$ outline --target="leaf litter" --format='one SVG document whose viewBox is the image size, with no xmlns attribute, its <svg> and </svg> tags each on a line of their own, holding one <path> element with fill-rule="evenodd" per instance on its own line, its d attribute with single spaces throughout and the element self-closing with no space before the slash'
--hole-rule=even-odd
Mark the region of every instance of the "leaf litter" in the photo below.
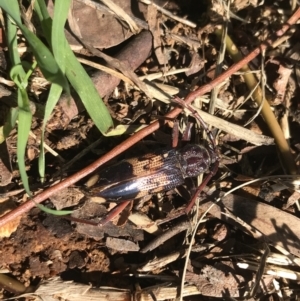
<svg viewBox="0 0 300 301">
<path fill-rule="evenodd" d="M 175 299 L 179 296 L 191 301 L 193 295 L 200 295 L 204 298 L 283 298 L 296 299 L 298 295 L 300 241 L 298 231 L 299 217 L 299 185 L 297 177 L 283 176 L 291 168 L 280 161 L 271 133 L 259 113 L 261 107 L 253 101 L 255 89 L 260 87 L 281 125 L 285 136 L 290 142 L 294 162 L 298 163 L 298 75 L 296 39 L 300 30 L 296 27 L 282 38 L 288 43 L 278 43 L 264 54 L 265 58 L 258 57 L 249 64 L 258 86 L 249 91 L 243 71 L 225 79 L 213 98 L 208 93 L 196 100 L 194 105 L 206 122 L 213 127 L 213 132 L 217 137 L 221 159 L 219 171 L 200 198 L 199 211 L 194 215 L 199 225 L 196 229 L 191 216 L 174 219 L 191 197 L 195 182 L 191 181 L 173 191 L 151 195 L 141 202 L 135 201 L 132 209 L 128 208 L 123 217 L 117 217 L 102 227 L 47 215 L 36 208 L 1 229 L 0 267 L 9 277 L 20 282 L 5 285 L 5 278 L 0 278 L 3 297 L 12 297 L 25 292 L 28 300 L 40 296 L 73 300 L 86 298 L 131 300 L 133 295 L 139 300 L 160 300 Z M 78 57 L 107 67 L 105 72 L 86 67 L 117 125 L 124 126 L 126 136 L 127 126 L 144 126 L 170 111 L 169 95 L 179 94 L 182 98 L 216 77 L 218 64 L 222 67 L 219 74 L 233 64 L 231 56 L 226 52 L 222 61 L 218 60 L 221 42 L 214 33 L 218 25 L 225 26 L 227 15 L 228 34 L 244 57 L 273 34 L 290 15 L 286 14 L 288 4 L 281 3 L 283 11 L 279 11 L 273 3 L 266 4 L 255 1 L 233 1 L 229 7 L 225 2 L 213 1 L 203 4 L 179 1 L 152 4 L 147 1 L 138 2 L 139 9 L 130 6 L 130 1 L 115 1 L 112 7 L 107 0 L 97 7 L 92 1 L 74 1 L 69 20 L 68 41 Z M 55 155 L 47 152 L 45 184 L 39 183 L 36 166 L 42 122 L 40 113 L 48 85 L 36 79 L 42 75 L 34 72 L 31 81 L 31 99 L 34 118 L 31 126 L 32 136 L 27 147 L 26 162 L 32 191 L 38 192 L 78 171 L 126 139 L 122 136 L 106 136 L 92 148 L 88 147 L 101 136 L 76 96 L 61 98 L 46 127 L 45 142 Z M 90 195 L 84 180 L 53 195 L 44 204 L 50 207 L 74 209 L 73 217 L 98 223 L 114 206 Z M 11 210 L 25 200 L 16 163 L 16 133 L 12 132 L 2 145 L 1 153 L 9 155 L 8 164 L 1 155 L 1 213 L 6 214 L 5 206 Z M 121 155 L 115 161 L 145 154 L 163 146 L 172 144 L 172 119 L 167 126 L 163 126 L 153 135 L 136 144 L 130 151 Z M 1 107 L 5 110 L 16 105 L 14 90 L 4 81 L 8 73 L 4 63 L 2 87 L 10 92 L 2 96 Z M 215 108 L 213 114 L 207 114 L 209 103 L 213 99 Z M 19 45 L 27 56 L 31 55 L 21 39 Z M 183 128 L 188 117 L 183 114 L 178 117 Z M 152 36 L 145 32 L 132 36 L 149 26 Z M 106 55 L 93 51 L 91 47 L 103 49 Z M 198 133 L 193 133 L 192 140 L 198 139 Z M 70 29 L 83 43 L 70 34 Z M 202 214 L 208 209 L 205 219 Z"/>
</svg>

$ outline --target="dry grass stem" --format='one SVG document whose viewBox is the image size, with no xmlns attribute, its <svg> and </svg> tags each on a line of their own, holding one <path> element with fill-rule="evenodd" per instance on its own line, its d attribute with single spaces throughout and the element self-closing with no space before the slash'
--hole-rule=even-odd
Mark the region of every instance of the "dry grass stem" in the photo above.
<svg viewBox="0 0 300 301">
<path fill-rule="evenodd" d="M 167 10 L 153 2 L 154 1 L 146 0 L 138 0 L 141 2 L 148 5 L 152 5 L 156 7 L 155 8 L 163 14 L 177 21 L 193 28 L 195 28 L 197 25 L 195 23 L 185 19 L 179 17 L 173 14 Z"/>
<path fill-rule="evenodd" d="M 251 69 L 246 65 L 241 68 L 242 71 L 246 72 L 243 76 L 248 87 L 251 92 L 253 90 L 252 98 L 257 102 L 258 106 L 262 106 L 261 113 L 271 132 L 274 138 L 280 152 L 285 167 L 290 174 L 297 174 L 297 168 L 295 162 L 291 153 L 290 148 L 274 115 L 268 102 L 264 99 L 261 88 L 258 86 L 257 81 L 253 74 L 247 72 Z M 243 57 L 229 36 L 227 36 L 226 41 L 226 48 L 229 53 L 235 62 L 241 61 Z M 222 33 L 222 29 L 217 29 L 215 32 L 220 39 Z"/>
<path fill-rule="evenodd" d="M 226 6 L 223 0 L 222 2 L 222 7 L 223 5 L 225 12 L 226 10 L 226 15 L 225 17 L 226 19 L 224 23 L 224 30 L 222 31 L 222 35 L 221 39 L 220 48 L 218 53 L 218 57 L 216 62 L 215 77 L 219 76 L 221 74 L 222 70 L 223 63 L 225 58 L 226 48 L 226 42 L 225 44 L 228 29 L 229 13 L 229 4 L 230 4 L 229 0 Z M 212 89 L 211 94 L 211 99 L 208 112 L 211 114 L 214 114 L 215 106 L 216 99 L 219 93 L 220 87 L 221 86 L 217 86 Z"/>
<path fill-rule="evenodd" d="M 169 103 L 170 101 L 171 95 L 175 95 L 179 92 L 178 88 L 158 83 L 154 83 L 150 85 L 145 82 L 142 84 L 146 85 L 147 89 L 153 98 L 157 99 L 165 103 Z M 103 65 L 81 58 L 78 58 L 79 61 L 84 64 L 105 72 L 118 78 L 122 80 L 128 84 L 136 90 L 141 90 L 133 82 L 133 81 L 122 73 L 121 73 Z M 153 75 L 149 75 L 150 79 L 151 80 L 162 77 L 164 73 L 157 73 Z M 178 73 L 185 72 L 187 68 L 179 70 L 171 71 L 166 75 L 170 75 Z M 138 78 L 142 81 L 149 76 L 142 76 Z M 166 94 L 170 94 L 169 98 Z M 165 92 L 166 93 L 162 93 L 162 91 Z"/>
<path fill-rule="evenodd" d="M 133 82 L 127 77 L 120 72 L 116 71 L 115 70 L 111 68 L 98 63 L 93 62 L 89 60 L 82 58 L 78 58 L 78 61 L 84 64 L 92 67 L 98 70 L 99 70 L 103 71 L 120 79 L 132 86 L 135 86 Z"/>
<path fill-rule="evenodd" d="M 142 76 L 138 77 L 142 80 L 147 80 L 152 81 L 156 79 L 163 78 L 172 75 L 183 73 L 190 70 L 190 68 L 182 68 L 180 69 L 170 70 L 166 72 L 159 72 L 151 74 L 149 74 Z"/>
<path fill-rule="evenodd" d="M 275 266 L 273 265 L 266 264 L 264 268 L 263 274 L 272 275 L 276 277 L 281 277 L 287 279 L 300 281 L 300 273 L 293 270 Z M 247 269 L 253 271 L 257 271 L 258 267 L 258 264 L 253 262 L 247 261 L 244 262 L 240 262 L 236 264 L 242 269 Z"/>
<path fill-rule="evenodd" d="M 104 5 L 91 0 L 77 0 L 95 9 L 100 11 L 109 13 L 118 17 L 114 12 L 114 11 L 110 9 L 106 6 Z M 147 30 L 148 28 L 148 26 L 147 22 L 135 17 L 130 17 L 139 27 Z M 121 20 L 123 20 L 122 18 Z"/>
<path fill-rule="evenodd" d="M 112 1 L 110 0 L 101 0 L 106 6 L 110 8 L 119 19 L 125 21 L 128 25 L 131 31 L 135 34 L 137 34 L 140 30 L 135 21 L 121 8 Z"/>
<path fill-rule="evenodd" d="M 60 156 L 56 151 L 51 148 L 48 144 L 44 143 L 43 145 L 46 150 L 54 156 L 59 158 L 61 162 L 65 162 L 65 159 Z M 35 134 L 31 131 L 30 131 L 29 135 L 36 140 L 37 140 L 37 143 L 40 143 L 40 141 Z"/>
<path fill-rule="evenodd" d="M 213 126 L 221 130 L 251 143 L 255 145 L 270 145 L 274 143 L 274 142 L 273 138 L 264 135 L 258 134 L 250 130 L 238 125 L 232 123 L 228 121 L 213 115 L 209 114 L 194 107 L 199 113 L 205 122 L 212 126 Z"/>
<path fill-rule="evenodd" d="M 109 300 L 122 301 L 129 301 L 133 300 L 142 301 L 153 301 L 153 295 L 156 300 L 160 301 L 168 299 L 175 299 L 177 297 L 178 287 L 174 286 L 171 287 L 162 285 L 150 288 L 147 288 L 133 292 L 129 290 L 110 287 L 93 288 L 88 285 L 76 283 L 69 281 L 64 282 L 58 278 L 54 278 L 46 281 L 40 286 L 34 294 L 25 294 L 19 297 L 31 296 L 35 300 L 45 299 L 50 297 L 54 300 L 59 300 L 66 299 L 74 301 L 105 301 Z M 202 294 L 197 287 L 193 285 L 186 285 L 183 290 L 183 297 Z"/>
</svg>

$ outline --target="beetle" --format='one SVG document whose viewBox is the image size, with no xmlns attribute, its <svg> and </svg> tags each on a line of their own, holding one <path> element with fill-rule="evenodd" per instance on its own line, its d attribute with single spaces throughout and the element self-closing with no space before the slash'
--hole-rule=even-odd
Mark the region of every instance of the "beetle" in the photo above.
<svg viewBox="0 0 300 301">
<path fill-rule="evenodd" d="M 185 178 L 195 177 L 209 170 L 211 164 L 215 162 L 215 157 L 213 151 L 203 145 L 192 144 L 188 144 L 180 149 L 171 149 L 165 148 L 152 153 L 122 161 L 100 172 L 101 177 L 98 181 L 97 186 L 90 189 L 90 194 L 102 197 L 109 201 L 120 202 L 130 199 L 137 199 L 149 194 L 153 194 L 170 190 L 184 183 Z"/>
<path fill-rule="evenodd" d="M 121 162 L 105 170 L 101 174 L 101 178 L 96 187 L 91 189 L 91 193 L 109 200 L 120 202 L 130 199 L 140 198 L 148 194 L 152 194 L 172 189 L 184 183 L 184 179 L 197 176 L 209 170 L 210 172 L 197 189 L 187 207 L 185 212 L 188 213 L 192 208 L 199 193 L 217 171 L 219 164 L 219 158 L 217 148 L 212 134 L 198 112 L 178 97 L 174 97 L 171 101 L 190 111 L 193 117 L 197 119 L 205 130 L 210 141 L 210 145 L 206 148 L 204 145 L 188 144 L 180 150 L 172 149 L 167 149 L 142 156 L 143 157 L 129 159 Z M 214 163 L 213 167 L 210 171 L 210 166 Z"/>
<path fill-rule="evenodd" d="M 98 223 L 89 223 L 94 225 L 103 226 L 115 217 L 130 203 L 132 199 L 140 198 L 148 194 L 165 191 L 176 187 L 184 183 L 184 178 L 196 176 L 209 170 L 209 173 L 195 191 L 190 201 L 183 212 L 178 215 L 187 214 L 191 211 L 199 194 L 212 177 L 216 174 L 219 164 L 219 157 L 217 147 L 215 141 L 211 132 L 197 111 L 191 106 L 176 96 L 170 100 L 188 110 L 199 122 L 204 129 L 210 142 L 208 147 L 201 145 L 190 144 L 179 150 L 173 149 L 168 149 L 150 154 L 144 156 L 123 161 L 101 172 L 101 177 L 96 186 L 89 189 L 89 195 L 99 196 L 115 202 L 121 202 L 109 214 Z M 213 168 L 209 168 L 213 162 Z"/>
</svg>

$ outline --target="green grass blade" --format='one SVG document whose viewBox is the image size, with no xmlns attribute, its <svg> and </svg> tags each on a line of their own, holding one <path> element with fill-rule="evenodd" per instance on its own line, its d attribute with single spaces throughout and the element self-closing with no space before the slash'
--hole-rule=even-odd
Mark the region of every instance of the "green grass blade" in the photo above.
<svg viewBox="0 0 300 301">
<path fill-rule="evenodd" d="M 37 207 L 42 211 L 46 213 L 58 216 L 68 215 L 74 212 L 72 211 L 74 210 L 57 210 L 51 209 L 41 204 L 35 203 L 37 202 L 34 202 L 36 206 Z"/>
<path fill-rule="evenodd" d="M 17 24 L 30 45 L 41 70 L 46 78 L 50 81 L 54 82 L 51 87 L 45 112 L 46 111 L 45 115 L 48 119 L 62 92 L 62 86 L 69 94 L 69 85 L 59 66 L 64 69 L 65 61 L 64 49 L 60 47 L 65 40 L 63 30 L 68 10 L 66 6 L 66 2 L 59 0 L 60 4 L 58 8 L 66 11 L 64 12 L 59 12 L 55 22 L 57 25 L 52 29 L 55 31 L 53 43 L 57 45 L 54 51 L 57 57 L 58 65 L 55 61 L 52 54 L 44 44 L 31 32 L 21 23 L 20 13 L 19 9 L 18 2 L 14 0 L 8 1 L 0 0 L 0 5 Z M 1 140 L 4 141 L 6 135 L 8 135 L 18 119 L 17 154 L 18 164 L 21 178 L 25 189 L 29 196 L 31 196 L 28 179 L 26 171 L 25 158 L 26 148 L 32 120 L 32 117 L 29 106 L 29 101 L 26 89 L 28 84 L 28 80 L 35 65 L 32 66 L 27 73 L 24 70 L 17 49 L 17 27 L 8 18 L 7 27 L 7 37 L 10 56 L 13 67 L 10 73 L 11 77 L 18 87 L 18 108 L 11 109 L 6 124 L 0 129 L 1 135 Z M 72 213 L 72 211 L 58 211 L 50 209 L 37 203 L 36 206 L 45 212 L 57 215 L 64 215 Z M 44 154 L 41 157 L 43 162 Z"/>
<path fill-rule="evenodd" d="M 6 35 L 7 33 L 7 42 L 9 46 L 8 48 L 9 52 L 10 59 L 13 66 L 16 65 L 21 65 L 21 62 L 20 57 L 18 52 L 17 37 L 17 28 L 15 24 L 13 23 L 12 22 L 10 18 L 7 18 L 6 26 L 7 28 Z M 23 71 L 25 75 L 25 71 L 23 69 Z"/>
<path fill-rule="evenodd" d="M 53 24 L 51 34 L 51 42 L 53 54 L 63 73 L 65 72 L 66 56 L 65 50 L 66 46 L 66 40 L 64 34 L 64 28 L 68 13 L 70 2 L 70 0 L 56 0 L 54 8 L 54 13 Z M 60 86 L 54 83 L 53 83 L 50 89 L 49 95 L 46 104 L 41 136 L 40 152 L 39 161 L 39 174 L 43 182 L 45 175 L 45 160 L 44 141 L 44 137 L 45 127 L 48 120 L 52 112 L 60 97 L 62 90 Z M 46 34 L 49 38 L 50 27 L 48 25 Z M 39 15 L 43 18 L 39 4 L 37 3 L 38 8 L 40 12 Z"/>
<path fill-rule="evenodd" d="M 18 125 L 17 148 L 17 153 L 18 165 L 23 185 L 28 195 L 31 196 L 28 179 L 26 171 L 25 159 L 25 155 L 27 143 L 31 126 L 32 116 L 29 105 L 29 101 L 26 89 L 28 84 L 28 77 L 24 71 L 23 67 L 20 65 L 15 65 L 11 70 L 10 75 L 11 77 L 18 87 Z"/>
<path fill-rule="evenodd" d="M 52 28 L 52 21 L 49 16 L 43 0 L 36 0 L 35 9 L 40 20 L 46 38 L 53 51 L 55 58 L 47 47 L 30 31 L 22 24 L 19 8 L 17 0 L 0 0 L 0 6 L 14 21 L 21 30 L 24 36 L 28 42 L 36 58 L 38 64 L 46 79 L 53 83 L 49 94 L 49 102 L 46 106 L 45 119 L 45 123 L 50 115 L 63 89 L 69 94 L 69 85 L 62 71 L 65 65 L 67 77 L 81 99 L 98 129 L 104 134 L 112 127 L 113 123 L 110 115 L 87 73 L 78 61 L 67 42 L 64 35 L 63 29 L 65 22 L 69 1 L 57 0 L 56 9 L 55 22 Z M 26 191 L 30 196 L 30 191 L 25 166 L 25 158 L 26 146 L 31 124 L 32 117 L 29 108 L 29 103 L 28 96 L 26 91 L 28 76 L 20 64 L 20 59 L 17 52 L 16 33 L 16 25 L 10 27 L 11 32 L 8 39 L 11 52 L 11 59 L 15 67 L 12 71 L 11 75 L 18 87 L 18 108 L 9 120 L 9 125 L 12 126 L 17 117 L 19 122 L 18 131 L 17 152 L 20 174 Z M 42 154 L 41 162 L 44 164 L 44 155 Z M 65 47 L 56 47 L 65 45 Z"/>
<path fill-rule="evenodd" d="M 15 83 L 19 89 L 23 90 L 27 88 L 28 82 L 28 78 L 21 64 L 19 64 L 14 66 L 13 66 L 11 70 L 10 71 L 10 76 L 11 78 Z M 28 103 L 29 105 L 29 100 Z"/>
<path fill-rule="evenodd" d="M 12 129 L 15 127 L 18 116 L 19 108 L 11 108 L 8 115 L 5 123 L 3 127 L 3 133 L 5 140 L 8 137 Z M 0 143 L 2 143 L 1 141 Z"/>
<path fill-rule="evenodd" d="M 13 65 L 16 65 L 21 63 L 20 57 L 17 49 L 18 45 L 17 44 L 17 29 L 16 25 L 11 22 L 9 18 L 6 23 L 7 25 L 7 29 L 6 33 L 7 37 L 7 44 L 9 45 L 8 49 L 10 58 Z"/>
<path fill-rule="evenodd" d="M 18 72 L 17 70 L 15 71 L 19 74 L 21 73 L 24 78 L 26 77 L 25 72 L 21 65 L 21 62 L 19 54 L 17 48 L 17 29 L 16 25 L 11 22 L 11 19 L 8 19 L 6 23 L 6 27 L 7 31 L 6 30 L 7 41 L 9 46 L 8 51 L 9 49 L 9 54 L 12 64 L 13 65 L 18 66 Z M 12 108 L 8 114 L 6 122 L 3 127 L 3 138 L 6 139 L 11 131 L 15 126 L 18 116 L 18 108 Z M 14 6 L 14 3 L 11 4 Z M 17 4 L 17 8 L 18 10 L 18 6 Z M 10 76 L 12 75 L 11 73 Z"/>
<path fill-rule="evenodd" d="M 30 110 L 28 111 L 21 109 L 19 111 L 18 118 L 19 124 L 18 128 L 17 145 L 17 156 L 19 169 L 21 178 L 23 182 L 23 185 L 28 195 L 31 196 L 28 179 L 26 171 L 25 161 L 25 157 L 26 147 L 30 130 L 31 126 L 32 116 Z M 20 92 L 20 96 L 18 97 L 22 97 Z"/>
<path fill-rule="evenodd" d="M 25 165 L 25 154 L 28 137 L 31 125 L 31 113 L 29 109 L 29 102 L 26 90 L 28 82 L 28 78 L 21 64 L 21 62 L 17 48 L 17 29 L 16 25 L 12 23 L 11 19 L 7 16 L 7 39 L 9 47 L 9 54 L 13 67 L 10 73 L 10 75 L 18 87 L 18 108 L 12 108 L 3 129 L 3 133 L 6 137 L 19 119 L 18 135 L 17 138 L 17 155 L 20 174 L 25 189 L 30 196 L 30 190 Z M 13 0 L 13 1 L 6 2 L 1 0 L 0 4 L 8 5 L 8 8 L 12 10 L 13 17 L 18 21 L 21 22 L 19 11 L 18 2 Z"/>
<path fill-rule="evenodd" d="M 52 49 L 54 56 L 62 71 L 65 72 L 66 58 L 66 46 L 67 42 L 65 38 L 64 29 L 67 18 L 71 0 L 55 0 L 54 11 L 52 28 L 51 37 L 51 43 Z"/>
<path fill-rule="evenodd" d="M 26 39 L 30 45 L 36 59 L 38 63 L 38 65 L 46 79 L 51 82 L 61 85 L 67 93 L 71 94 L 70 93 L 69 85 L 65 77 L 61 71 L 57 63 L 49 49 L 30 31 L 26 27 L 22 25 L 18 25 Z"/>
<path fill-rule="evenodd" d="M 45 176 L 45 162 L 44 141 L 44 137 L 45 127 L 48 120 L 62 92 L 62 89 L 60 85 L 57 85 L 53 83 L 51 86 L 49 93 L 47 102 L 45 108 L 44 118 L 43 123 L 41 137 L 40 151 L 39 160 L 39 172 L 42 182 Z"/>
<path fill-rule="evenodd" d="M 102 134 L 106 134 L 109 128 L 113 127 L 113 123 L 109 113 L 101 98 L 96 90 L 92 81 L 82 66 L 78 61 L 67 42 L 66 43 L 66 74 L 71 84 L 77 93 L 80 97 L 87 111 L 97 127 Z M 49 32 L 52 27 L 51 19 L 47 11 L 45 4 L 43 0 L 37 0 L 35 3 L 35 10 L 41 23 L 45 36 L 49 44 L 51 43 L 50 36 Z"/>
<path fill-rule="evenodd" d="M 0 0 L 0 6 L 16 23 L 21 30 L 23 34 L 30 46 L 32 51 L 35 56 L 39 66 L 45 78 L 51 82 L 54 82 L 60 85 L 69 93 L 69 86 L 67 81 L 65 77 L 62 73 L 52 54 L 48 48 L 42 43 L 40 39 L 25 27 L 22 23 L 20 17 L 20 13 L 17 0 L 11 0 L 9 1 L 5 0 Z"/>
<path fill-rule="evenodd" d="M 36 0 L 34 4 L 34 9 L 41 24 L 42 30 L 45 37 L 49 45 L 51 45 L 52 24 L 52 20 L 49 14 L 44 0 Z"/>
<path fill-rule="evenodd" d="M 16 0 L 8 0 L 10 1 L 4 0 L 0 0 L 0 6 L 14 19 L 17 24 L 20 23 L 21 23 L 21 17 L 18 1 Z"/>
<path fill-rule="evenodd" d="M 104 104 L 95 87 L 90 78 L 69 47 L 67 47 L 69 54 L 67 57 L 67 62 L 66 75 L 70 82 L 73 87 L 80 97 L 87 111 L 97 127 L 103 135 L 114 125 L 108 110 Z"/>
</svg>

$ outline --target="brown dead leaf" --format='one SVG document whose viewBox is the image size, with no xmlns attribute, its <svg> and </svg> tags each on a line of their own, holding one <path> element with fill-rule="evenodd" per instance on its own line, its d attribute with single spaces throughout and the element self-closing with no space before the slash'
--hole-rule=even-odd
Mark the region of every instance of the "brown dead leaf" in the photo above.
<svg viewBox="0 0 300 301">
<path fill-rule="evenodd" d="M 161 35 L 158 17 L 158 13 L 156 7 L 152 5 L 148 5 L 147 16 L 147 21 L 149 26 L 149 30 L 150 30 L 153 36 L 153 46 L 155 53 L 157 59 L 160 65 L 164 65 L 167 63 L 167 59 L 165 54 L 163 52 L 162 48 Z"/>
<path fill-rule="evenodd" d="M 230 10 L 234 12 L 237 12 L 243 9 L 246 9 L 248 6 L 257 7 L 259 2 L 258 0 L 236 0 L 232 2 L 230 6 Z"/>
<path fill-rule="evenodd" d="M 139 28 L 138 26 L 132 18 L 118 5 L 119 4 L 114 3 L 118 1 L 105 0 L 102 0 L 103 3 L 112 10 L 114 14 L 118 16 L 120 20 L 125 21 L 127 25 L 134 34 L 136 34 L 139 32 Z M 125 2 L 127 1 L 122 1 Z"/>
<path fill-rule="evenodd" d="M 300 254 L 300 227 L 299 229 L 300 219 L 293 215 L 269 205 L 252 199 L 231 194 L 224 197 L 218 204 L 213 206 L 209 212 L 218 218 L 241 228 L 251 236 L 254 235 L 231 218 L 223 214 L 224 210 L 224 206 L 232 212 L 236 216 L 247 224 L 260 231 L 264 235 L 260 239 L 266 240 L 268 242 L 272 245 L 281 247 L 298 257 Z M 208 202 L 201 205 L 201 209 L 204 210 L 208 209 L 213 204 L 212 202 Z"/>
<path fill-rule="evenodd" d="M 161 231 L 160 230 L 156 223 L 152 220 L 145 214 L 141 213 L 134 212 L 129 216 L 129 220 L 133 223 L 140 229 L 142 229 L 147 232 L 151 234 L 157 234 Z"/>
<path fill-rule="evenodd" d="M 57 210 L 60 210 L 67 207 L 71 207 L 76 205 L 79 204 L 80 200 L 85 196 L 81 191 L 80 189 L 72 187 L 71 187 L 64 189 L 53 195 L 49 197 L 51 201 L 55 206 Z"/>
<path fill-rule="evenodd" d="M 4 142 L 0 144 L 0 186 L 5 186 L 11 183 L 12 175 L 12 170 L 10 157 L 8 151 L 7 146 L 5 142 Z"/>
<path fill-rule="evenodd" d="M 106 240 L 106 246 L 111 249 L 116 250 L 122 253 L 127 252 L 135 252 L 139 251 L 139 246 L 131 241 L 123 239 L 114 238 L 108 237 Z"/>
<path fill-rule="evenodd" d="M 300 200 L 300 193 L 298 191 L 294 191 L 288 199 L 287 203 L 285 205 L 284 203 L 283 209 L 287 209 L 292 206 L 298 201 Z"/>
<path fill-rule="evenodd" d="M 127 29 L 121 21 L 112 14 L 107 12 L 107 11 L 96 9 L 96 7 L 89 6 L 79 0 L 78 1 L 74 0 L 73 3 L 70 14 L 72 17 L 68 19 L 72 21 L 70 27 L 76 30 L 72 35 L 69 31 L 65 31 L 68 42 L 72 45 L 81 46 L 81 45 L 73 35 L 79 32 L 85 42 L 98 48 L 109 48 L 117 45 L 132 36 L 132 32 L 128 28 L 126 23 Z M 134 16 L 132 9 L 131 0 L 114 0 L 114 4 L 126 12 L 130 17 Z M 146 10 L 145 4 L 137 3 L 140 12 L 145 12 Z M 52 1 L 48 1 L 48 8 L 50 15 L 52 15 L 53 9 L 53 5 Z"/>
<path fill-rule="evenodd" d="M 21 216 L 19 216 L 15 218 L 15 219 L 8 223 L 4 226 L 0 228 L 0 238 L 6 237 L 10 237 L 11 234 L 16 231 L 16 230 L 19 225 L 21 218 Z M 0 216 L 1 216 L 7 213 L 16 208 L 16 206 L 12 200 L 8 199 L 0 203 Z"/>
<path fill-rule="evenodd" d="M 273 86 L 277 93 L 275 99 L 271 102 L 275 105 L 278 105 L 282 103 L 283 102 L 287 87 L 289 79 L 291 75 L 292 71 L 292 69 L 284 66 L 281 63 L 277 72 L 278 73 L 278 77 L 273 84 Z"/>
<path fill-rule="evenodd" d="M 78 21 L 80 20 L 75 18 L 74 13 L 75 10 L 73 9 L 74 5 L 74 1 L 72 1 L 71 4 L 68 15 L 68 23 L 71 30 L 77 37 L 82 38 L 82 35 L 79 26 Z"/>
<path fill-rule="evenodd" d="M 206 60 L 200 57 L 200 55 L 196 52 L 194 52 L 191 54 L 192 58 L 191 62 L 189 66 L 189 70 L 184 73 L 188 76 L 189 76 L 198 72 L 203 68 L 206 62 Z"/>
<path fill-rule="evenodd" d="M 77 250 L 73 250 L 75 251 L 72 251 L 69 257 L 68 267 L 71 269 L 78 268 L 80 269 L 84 267 L 85 265 L 85 260 L 83 254 Z"/>
<path fill-rule="evenodd" d="M 245 279 L 240 274 L 240 270 L 234 267 L 232 263 L 228 262 L 216 262 L 213 266 L 209 265 L 205 265 L 201 270 L 200 274 L 193 273 L 191 272 L 187 272 L 185 280 L 194 284 L 198 289 L 202 295 L 207 296 L 216 297 L 220 297 L 224 298 L 225 296 L 232 297 L 242 297 L 245 286 Z"/>
<path fill-rule="evenodd" d="M 217 223 L 212 230 L 212 238 L 218 241 L 222 241 L 223 240 L 227 237 L 229 230 L 225 224 L 223 223 Z"/>
</svg>

